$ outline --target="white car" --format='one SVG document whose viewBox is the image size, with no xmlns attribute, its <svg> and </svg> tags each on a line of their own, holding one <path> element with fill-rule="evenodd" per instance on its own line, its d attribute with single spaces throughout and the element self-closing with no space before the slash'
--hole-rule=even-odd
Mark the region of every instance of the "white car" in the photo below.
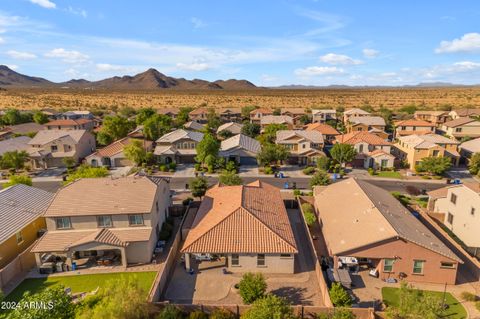
<svg viewBox="0 0 480 319">
<path fill-rule="evenodd" d="M 213 260 L 213 258 L 211 254 L 194 254 L 195 259 L 198 261 L 209 261 Z"/>
<path fill-rule="evenodd" d="M 339 256 L 338 259 L 339 262 L 344 265 L 349 266 L 353 266 L 358 265 L 358 261 L 357 258 L 353 257 L 345 256 Z"/>
</svg>

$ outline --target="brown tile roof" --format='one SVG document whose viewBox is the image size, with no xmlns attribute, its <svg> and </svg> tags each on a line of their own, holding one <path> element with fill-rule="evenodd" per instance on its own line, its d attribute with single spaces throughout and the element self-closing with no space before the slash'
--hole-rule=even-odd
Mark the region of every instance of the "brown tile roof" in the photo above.
<svg viewBox="0 0 480 319">
<path fill-rule="evenodd" d="M 375 157 L 381 155 L 387 155 L 393 157 L 394 157 L 393 155 L 389 153 L 384 151 L 385 150 L 380 150 L 378 149 L 373 151 L 367 154 L 370 155 L 368 156 Z"/>
<path fill-rule="evenodd" d="M 434 190 L 427 192 L 430 198 L 435 199 L 442 198 L 446 198 L 448 193 L 448 189 L 452 187 L 451 186 L 447 186 L 439 189 Z"/>
<path fill-rule="evenodd" d="M 94 153 L 86 157 L 96 156 L 109 157 L 117 154 L 123 151 L 124 147 L 130 144 L 134 139 L 129 137 L 125 137 L 110 144 L 103 148 L 98 150 Z M 149 148 L 152 144 L 152 141 L 140 141 L 145 144 L 145 148 Z"/>
<path fill-rule="evenodd" d="M 407 126 L 426 127 L 435 127 L 435 125 L 434 124 L 427 121 L 414 119 L 410 119 L 401 121 L 395 123 L 395 126 Z"/>
<path fill-rule="evenodd" d="M 298 253 L 290 222 L 279 189 L 259 181 L 246 185 L 234 186 L 223 186 L 217 185 L 207 191 L 183 246 L 182 252 L 201 253 Z"/>
<path fill-rule="evenodd" d="M 208 108 L 201 107 L 196 109 L 195 109 L 190 112 L 189 115 L 194 115 L 207 114 L 209 110 L 208 109 Z"/>
<path fill-rule="evenodd" d="M 255 114 L 259 113 L 266 114 L 273 114 L 273 110 L 266 108 L 260 108 L 253 110 L 249 113 L 251 114 Z"/>
<path fill-rule="evenodd" d="M 336 129 L 331 126 L 327 124 L 321 123 L 312 123 L 305 126 L 305 130 L 309 131 L 314 130 L 318 131 L 324 135 L 338 135 L 340 134 Z"/>
<path fill-rule="evenodd" d="M 156 194 L 158 183 L 148 177 L 124 177 L 115 179 L 109 177 L 105 178 L 86 178 L 75 181 L 58 190 L 51 204 L 45 213 L 45 217 L 99 215 L 106 214 L 110 215 L 115 214 L 142 214 L 151 212 Z"/>
<path fill-rule="evenodd" d="M 469 117 L 461 117 L 454 120 L 449 121 L 444 123 L 443 125 L 447 127 L 456 127 L 464 125 L 473 122 L 474 122 L 478 121 Z"/>
<path fill-rule="evenodd" d="M 368 132 L 360 131 L 354 131 L 356 132 L 351 132 L 346 134 L 338 135 L 336 138 L 336 142 L 339 143 L 344 143 L 354 145 L 360 142 L 364 142 L 371 145 L 391 145 L 391 143 L 374 134 Z"/>
<path fill-rule="evenodd" d="M 462 185 L 464 185 L 468 188 L 477 193 L 480 193 L 480 183 L 476 182 L 467 182 Z"/>
<path fill-rule="evenodd" d="M 80 118 L 82 119 L 64 119 L 54 120 L 49 122 L 44 125 L 48 126 L 71 126 L 80 125 L 92 122 L 92 120 L 86 119 Z"/>
</svg>

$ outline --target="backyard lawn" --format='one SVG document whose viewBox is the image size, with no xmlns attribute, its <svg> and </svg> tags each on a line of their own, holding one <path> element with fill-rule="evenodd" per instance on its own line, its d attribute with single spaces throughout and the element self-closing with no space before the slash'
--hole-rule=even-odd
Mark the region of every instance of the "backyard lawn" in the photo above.
<svg viewBox="0 0 480 319">
<path fill-rule="evenodd" d="M 462 304 L 458 302 L 456 298 L 451 295 L 450 293 L 446 293 L 446 303 L 449 307 L 446 309 L 441 318 L 456 319 L 463 319 L 467 318 L 467 313 Z M 394 306 L 398 304 L 399 292 L 399 288 L 387 287 L 382 287 L 382 295 L 383 301 L 387 306 L 392 305 Z M 428 294 L 437 295 L 441 300 L 443 297 L 443 292 L 431 291 L 427 291 Z"/>
<path fill-rule="evenodd" d="M 380 177 L 391 178 L 398 179 L 402 179 L 402 175 L 397 171 L 377 171 L 374 176 Z"/>
<path fill-rule="evenodd" d="M 134 277 L 147 295 L 157 272 L 127 272 L 125 273 L 93 274 L 87 275 L 52 276 L 47 278 L 27 278 L 14 290 L 6 297 L 7 300 L 14 301 L 20 300 L 25 291 L 29 291 L 34 294 L 39 292 L 49 287 L 62 284 L 66 288 L 71 288 L 72 293 L 88 292 L 93 291 L 98 287 L 100 287 L 109 281 L 119 279 L 132 278 Z"/>
</svg>

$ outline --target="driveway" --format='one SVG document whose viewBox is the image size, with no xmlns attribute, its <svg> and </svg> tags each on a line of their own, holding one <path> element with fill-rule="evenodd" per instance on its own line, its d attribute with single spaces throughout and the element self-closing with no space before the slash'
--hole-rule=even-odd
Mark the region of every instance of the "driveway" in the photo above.
<svg viewBox="0 0 480 319">
<path fill-rule="evenodd" d="M 109 171 L 110 176 L 115 177 L 115 178 L 127 176 L 130 171 L 132 167 L 130 166 L 124 166 L 126 167 L 121 167 L 111 168 Z"/>
<path fill-rule="evenodd" d="M 285 165 L 281 167 L 280 166 L 280 171 L 284 173 L 285 176 L 290 177 L 309 177 L 304 174 L 303 173 L 303 168 L 297 165 Z"/>
<path fill-rule="evenodd" d="M 173 175 L 173 177 L 195 177 L 195 173 L 194 164 L 178 164 L 175 172 Z"/>
<path fill-rule="evenodd" d="M 258 177 L 259 175 L 259 170 L 258 165 L 250 165 L 252 166 L 246 165 L 242 165 L 240 166 L 239 167 L 239 175 L 243 177 Z"/>
<path fill-rule="evenodd" d="M 468 182 L 476 182 L 476 181 L 473 177 L 468 170 L 469 169 L 459 167 L 457 168 L 451 168 L 446 174 L 449 178 L 454 179 L 461 179 L 463 183 Z"/>
</svg>

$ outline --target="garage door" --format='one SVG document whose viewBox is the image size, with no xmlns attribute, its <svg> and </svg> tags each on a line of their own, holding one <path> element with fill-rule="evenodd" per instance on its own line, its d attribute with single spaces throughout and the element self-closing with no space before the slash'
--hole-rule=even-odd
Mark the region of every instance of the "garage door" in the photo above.
<svg viewBox="0 0 480 319">
<path fill-rule="evenodd" d="M 240 157 L 240 164 L 243 165 L 257 165 L 257 161 L 255 157 Z"/>
<path fill-rule="evenodd" d="M 186 155 L 179 157 L 179 162 L 185 164 L 192 164 L 196 163 L 195 158 L 195 156 L 184 156 Z"/>
</svg>

